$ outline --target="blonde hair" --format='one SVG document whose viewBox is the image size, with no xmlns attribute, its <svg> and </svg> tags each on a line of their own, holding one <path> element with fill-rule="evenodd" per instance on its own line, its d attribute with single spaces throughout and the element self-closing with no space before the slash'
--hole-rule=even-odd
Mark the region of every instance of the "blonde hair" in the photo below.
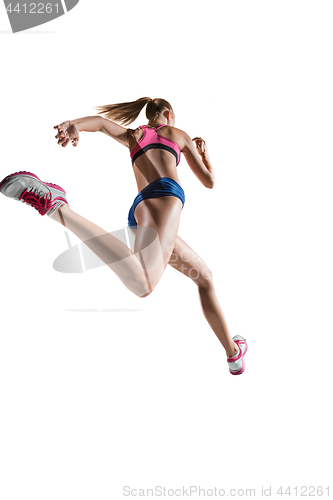
<svg viewBox="0 0 333 500">
<path fill-rule="evenodd" d="M 173 111 L 172 107 L 168 101 L 160 98 L 151 99 L 150 97 L 143 97 L 135 101 L 101 106 L 97 106 L 98 114 L 102 114 L 107 118 L 117 122 L 123 125 L 128 125 L 133 122 L 137 118 L 146 104 L 146 116 L 148 120 L 152 120 L 156 115 L 166 109 L 170 111 Z"/>
</svg>

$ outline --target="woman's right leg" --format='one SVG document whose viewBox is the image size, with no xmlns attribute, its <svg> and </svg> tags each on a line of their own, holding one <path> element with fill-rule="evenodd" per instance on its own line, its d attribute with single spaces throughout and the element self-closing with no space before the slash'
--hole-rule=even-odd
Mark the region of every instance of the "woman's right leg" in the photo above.
<svg viewBox="0 0 333 500">
<path fill-rule="evenodd" d="M 237 353 L 238 349 L 230 334 L 220 305 L 216 294 L 211 271 L 202 259 L 178 236 L 170 259 L 169 264 L 174 268 L 190 278 L 194 281 L 198 287 L 199 296 L 204 316 L 224 348 L 228 357 L 232 357 Z"/>
</svg>

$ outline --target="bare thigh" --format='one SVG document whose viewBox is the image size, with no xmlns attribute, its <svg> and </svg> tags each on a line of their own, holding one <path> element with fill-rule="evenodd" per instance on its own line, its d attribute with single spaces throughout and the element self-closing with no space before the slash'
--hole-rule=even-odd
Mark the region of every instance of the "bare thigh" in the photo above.
<svg viewBox="0 0 333 500">
<path fill-rule="evenodd" d="M 175 245 L 179 226 L 182 203 L 177 197 L 171 196 L 165 196 L 161 197 L 144 200 L 138 204 L 135 210 L 135 217 L 137 221 L 137 225 L 134 248 L 134 252 L 140 260 L 141 263 L 147 274 L 152 291 L 159 281 L 169 261 Z"/>
<path fill-rule="evenodd" d="M 212 285 L 212 275 L 211 271 L 207 265 L 192 248 L 187 245 L 178 235 L 176 238 L 175 245 L 170 258 L 169 265 L 190 278 L 200 287 L 206 288 Z"/>
</svg>

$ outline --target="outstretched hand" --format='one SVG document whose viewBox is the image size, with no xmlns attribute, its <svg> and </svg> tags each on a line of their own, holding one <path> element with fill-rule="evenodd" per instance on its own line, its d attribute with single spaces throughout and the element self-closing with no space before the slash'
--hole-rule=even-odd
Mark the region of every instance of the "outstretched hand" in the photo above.
<svg viewBox="0 0 333 500">
<path fill-rule="evenodd" d="M 204 140 L 200 137 L 197 137 L 191 140 L 194 141 L 197 149 L 197 151 L 199 154 L 201 156 L 208 153 L 206 144 Z"/>
<path fill-rule="evenodd" d="M 58 144 L 62 146 L 62 147 L 66 147 L 70 141 L 71 143 L 72 141 L 72 145 L 76 147 L 78 143 L 79 139 L 79 130 L 77 126 L 73 124 L 69 121 L 65 121 L 59 125 L 55 126 L 54 129 L 58 130 L 58 134 L 54 137 L 58 140 Z"/>
</svg>

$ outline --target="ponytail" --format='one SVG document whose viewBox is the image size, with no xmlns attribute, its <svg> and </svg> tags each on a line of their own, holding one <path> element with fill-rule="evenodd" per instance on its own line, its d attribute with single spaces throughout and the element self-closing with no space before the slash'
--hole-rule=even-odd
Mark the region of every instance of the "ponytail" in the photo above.
<svg viewBox="0 0 333 500">
<path fill-rule="evenodd" d="M 134 121 L 139 115 L 145 105 L 147 105 L 146 112 L 146 116 L 148 120 L 152 120 L 158 113 L 162 112 L 165 108 L 171 111 L 172 109 L 171 105 L 166 100 L 158 98 L 152 99 L 149 97 L 144 97 L 135 101 L 109 105 L 99 106 L 95 107 L 99 110 L 98 113 L 103 115 L 109 119 L 118 122 L 123 125 L 128 125 Z"/>
</svg>

